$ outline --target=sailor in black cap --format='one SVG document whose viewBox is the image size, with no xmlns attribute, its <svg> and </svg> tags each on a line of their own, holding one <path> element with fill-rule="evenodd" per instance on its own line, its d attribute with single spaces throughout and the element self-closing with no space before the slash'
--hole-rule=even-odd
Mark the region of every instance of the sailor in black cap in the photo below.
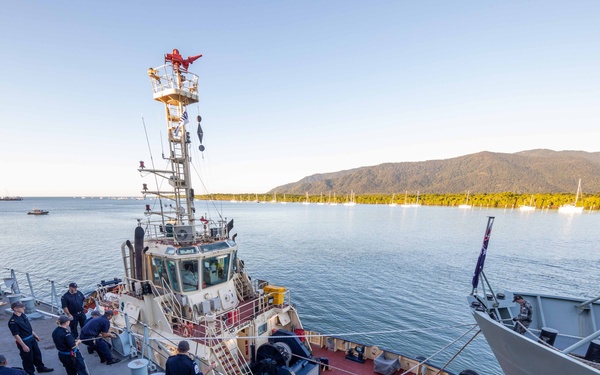
<svg viewBox="0 0 600 375">
<path fill-rule="evenodd" d="M 518 295 L 514 295 L 513 302 L 516 302 L 520 304 L 520 311 L 518 316 L 513 318 L 516 323 L 513 330 L 521 334 L 525 334 L 526 330 L 530 325 L 532 321 L 532 316 L 533 310 L 532 305 L 521 296 L 517 294 Z"/>
<path fill-rule="evenodd" d="M 101 363 L 105 362 L 110 365 L 120 362 L 120 359 L 113 357 L 108 342 L 103 338 L 116 337 L 113 333 L 109 333 L 110 327 L 110 320 L 115 313 L 111 310 L 106 310 L 104 315 L 99 316 L 92 319 L 85 324 L 81 331 L 81 339 L 83 343 L 93 350 L 97 351 L 100 357 Z"/>
<path fill-rule="evenodd" d="M 83 306 L 86 297 L 78 289 L 78 285 L 73 282 L 69 284 L 68 290 L 61 298 L 61 306 L 67 317 L 71 318 L 70 327 L 71 333 L 76 340 L 78 337 L 78 332 L 77 325 L 83 328 L 86 319 Z"/>
<path fill-rule="evenodd" d="M 7 367 L 8 362 L 5 356 L 0 354 L 0 374 L 3 375 L 27 375 L 27 373 L 26 372 L 22 370 L 17 368 Z"/>
<path fill-rule="evenodd" d="M 65 368 L 68 375 L 88 375 L 88 374 L 84 360 L 77 346 L 82 341 L 74 339 L 68 327 L 71 320 L 67 316 L 63 315 L 57 320 L 58 327 L 56 327 L 52 334 L 53 341 L 58 351 L 58 357 Z"/>
<path fill-rule="evenodd" d="M 12 302 L 11 307 L 13 314 L 9 320 L 8 326 L 12 334 L 15 338 L 17 346 L 19 350 L 24 370 L 30 375 L 34 374 L 36 368 L 39 373 L 50 372 L 54 369 L 46 367 L 42 361 L 42 355 L 37 342 L 41 339 L 33 330 L 28 318 L 24 313 L 25 306 L 21 301 Z"/>
<path fill-rule="evenodd" d="M 166 371 L 165 375 L 204 375 L 199 370 L 197 363 L 187 354 L 190 348 L 189 344 L 185 339 L 179 342 L 177 350 L 177 354 L 168 358 L 166 362 Z M 214 365 L 210 365 L 208 370 L 214 368 Z"/>
</svg>

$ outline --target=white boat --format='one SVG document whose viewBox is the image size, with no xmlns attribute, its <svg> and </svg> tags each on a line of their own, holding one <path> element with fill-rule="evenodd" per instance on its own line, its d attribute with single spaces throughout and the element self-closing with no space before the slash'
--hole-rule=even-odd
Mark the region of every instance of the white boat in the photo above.
<svg viewBox="0 0 600 375">
<path fill-rule="evenodd" d="M 273 199 L 269 202 L 273 204 L 277 203 L 277 198 L 276 193 L 274 193 L 273 198 Z"/>
<path fill-rule="evenodd" d="M 467 191 L 466 200 L 464 204 L 460 204 L 458 207 L 458 208 L 463 209 L 470 209 L 472 208 L 472 204 L 469 204 L 469 199 L 470 191 Z"/>
<path fill-rule="evenodd" d="M 352 189 L 349 198 L 347 196 L 347 200 L 344 204 L 344 206 L 354 206 L 356 205 L 354 197 L 354 193 Z"/>
<path fill-rule="evenodd" d="M 283 200 L 279 203 L 283 204 L 287 204 L 286 197 L 285 193 L 283 196 Z"/>
<path fill-rule="evenodd" d="M 308 192 L 306 192 L 306 194 L 305 201 L 301 204 L 305 205 L 309 205 L 310 203 Z"/>
<path fill-rule="evenodd" d="M 318 200 L 317 205 L 324 205 L 325 203 L 323 201 L 323 194 L 321 193 L 319 201 Z"/>
<path fill-rule="evenodd" d="M 335 193 L 334 191 L 333 196 L 333 200 L 330 199 L 328 203 L 328 205 L 333 206 L 334 206 L 338 205 Z M 329 194 L 331 194 L 330 192 Z"/>
<path fill-rule="evenodd" d="M 535 211 L 536 207 L 537 206 L 533 205 L 533 200 L 534 196 L 532 193 L 529 205 L 521 205 L 519 208 L 520 211 Z"/>
<path fill-rule="evenodd" d="M 503 370 L 506 375 L 563 374 L 600 375 L 600 304 L 600 296 L 590 299 L 586 299 L 570 296 L 563 297 L 503 290 L 495 293 L 484 274 L 483 267 L 487 252 L 487 247 L 494 218 L 488 219 L 488 225 L 472 282 L 472 292 L 467 298 L 474 318 Z M 520 305 L 512 300 L 514 295 L 520 295 L 533 306 L 532 320 L 525 334 L 517 333 L 513 328 L 516 323 L 512 319 L 519 315 Z"/>
<path fill-rule="evenodd" d="M 405 193 L 405 201 L 402 205 L 401 203 L 401 207 L 405 208 L 416 207 L 420 207 L 421 205 L 419 202 L 419 191 L 417 191 L 416 199 L 415 202 L 411 203 L 408 202 L 407 195 L 407 190 Z"/>
<path fill-rule="evenodd" d="M 395 194 L 393 194 L 391 200 L 390 204 L 388 205 L 391 207 L 395 207 L 398 205 L 394 202 Z"/>
<path fill-rule="evenodd" d="M 560 213 L 573 214 L 578 213 L 582 213 L 584 208 L 582 204 L 582 206 L 577 206 L 578 201 L 580 197 L 583 199 L 581 188 L 581 179 L 579 179 L 578 186 L 576 194 L 575 202 L 572 204 L 566 204 L 559 207 L 558 212 Z"/>
</svg>

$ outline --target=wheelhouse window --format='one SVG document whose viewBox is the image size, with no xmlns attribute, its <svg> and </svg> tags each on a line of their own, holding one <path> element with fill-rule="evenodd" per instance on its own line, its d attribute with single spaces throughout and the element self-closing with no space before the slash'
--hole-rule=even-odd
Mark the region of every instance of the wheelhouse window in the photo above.
<svg viewBox="0 0 600 375">
<path fill-rule="evenodd" d="M 152 258 L 152 277 L 153 283 L 157 286 L 162 286 L 163 280 L 168 286 L 169 281 L 166 269 L 162 258 Z"/>
<path fill-rule="evenodd" d="M 217 285 L 224 282 L 229 279 L 230 254 L 224 254 L 226 255 L 215 256 L 217 257 L 206 258 L 202 261 L 203 275 L 203 283 L 207 286 Z"/>
<path fill-rule="evenodd" d="M 176 263 L 172 260 L 165 260 L 167 271 L 170 281 L 170 285 L 173 291 L 175 291 L 179 292 L 180 290 L 179 281 L 177 275 Z"/>
<path fill-rule="evenodd" d="M 198 274 L 198 260 L 185 260 L 180 262 L 180 269 L 181 281 L 183 289 L 183 292 L 187 292 L 194 291 L 198 290 L 199 285 Z"/>
</svg>

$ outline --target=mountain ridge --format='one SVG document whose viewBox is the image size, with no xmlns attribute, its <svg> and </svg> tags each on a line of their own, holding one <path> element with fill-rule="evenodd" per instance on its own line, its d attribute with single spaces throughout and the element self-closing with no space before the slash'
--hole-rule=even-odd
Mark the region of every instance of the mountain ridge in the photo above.
<svg viewBox="0 0 600 375">
<path fill-rule="evenodd" d="M 582 178 L 583 190 L 589 193 L 600 192 L 600 152 L 591 152 L 571 150 L 557 151 L 546 149 L 536 149 L 510 153 L 501 153 L 484 151 L 448 159 L 441 159 L 413 162 L 382 163 L 374 166 L 366 166 L 334 172 L 315 174 L 303 178 L 298 181 L 275 187 L 268 193 L 305 194 L 317 194 L 332 191 L 345 195 L 352 190 L 357 194 L 389 194 L 407 191 L 434 194 L 445 194 L 466 192 L 481 193 L 511 192 L 518 193 L 576 193 L 578 178 Z"/>
</svg>

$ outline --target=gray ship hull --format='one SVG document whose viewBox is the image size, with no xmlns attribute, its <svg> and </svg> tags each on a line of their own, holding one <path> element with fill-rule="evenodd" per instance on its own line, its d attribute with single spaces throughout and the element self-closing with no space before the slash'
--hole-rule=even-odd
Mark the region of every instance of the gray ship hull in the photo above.
<svg viewBox="0 0 600 375">
<path fill-rule="evenodd" d="M 491 319 L 485 312 L 473 311 L 475 319 L 500 365 L 506 375 L 548 375 L 553 374 L 562 375 L 566 374 L 589 375 L 600 375 L 600 370 L 595 369 L 569 356 L 538 343 L 531 338 L 517 333 L 510 328 Z"/>
</svg>

